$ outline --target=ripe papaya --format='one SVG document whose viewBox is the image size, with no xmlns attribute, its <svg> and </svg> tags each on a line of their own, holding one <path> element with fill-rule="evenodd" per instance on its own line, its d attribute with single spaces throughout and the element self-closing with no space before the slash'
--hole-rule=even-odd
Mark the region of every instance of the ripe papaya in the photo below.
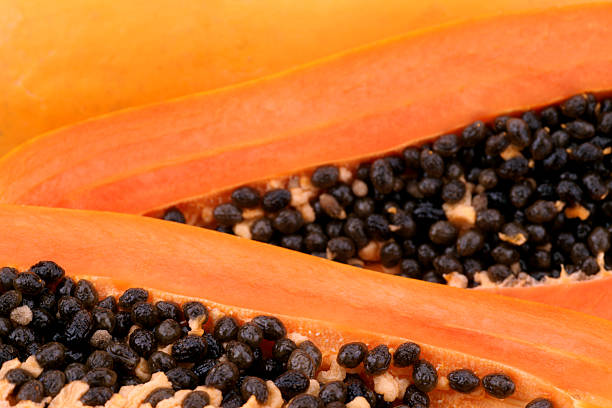
<svg viewBox="0 0 612 408">
<path fill-rule="evenodd" d="M 105 0 L 71 1 L 52 7 L 46 2 L 13 0 L 0 5 L 3 17 L 0 52 L 3 68 L 0 74 L 0 100 L 3 108 L 0 114 L 0 154 L 39 133 L 108 112 L 229 85 L 271 74 L 356 46 L 406 32 L 458 20 L 472 19 L 488 15 L 509 14 L 561 5 L 589 3 L 584 0 L 501 1 L 493 5 L 472 0 L 459 2 L 454 0 L 417 2 L 388 1 L 384 7 L 371 0 L 347 1 L 315 1 L 305 5 L 275 0 L 260 2 L 238 2 L 227 0 L 210 2 L 188 1 L 177 7 L 172 1 L 162 1 L 152 4 L 140 1 L 116 2 Z"/>
<path fill-rule="evenodd" d="M 269 406 L 280 407 L 282 397 L 295 407 L 302 398 L 315 407 L 325 398 L 353 407 L 389 403 L 403 396 L 406 406 L 466 406 L 489 407 L 524 406 L 530 401 L 556 407 L 606 407 L 611 405 L 612 322 L 546 305 L 475 291 L 467 291 L 368 271 L 215 232 L 143 217 L 100 212 L 2 205 L 0 209 L 0 224 L 13 238 L 0 241 L 2 307 L 10 309 L 10 319 L 22 322 L 30 308 L 43 316 L 52 296 L 58 297 L 56 321 L 50 314 L 40 348 L 34 354 L 21 350 L 24 336 L 9 335 L 1 353 L 0 388 L 3 398 L 34 399 L 37 395 L 53 406 L 81 401 L 88 405 L 102 405 L 111 398 L 110 406 L 136 406 L 143 401 L 187 399 L 185 387 L 204 392 L 213 407 L 232 398 L 243 405 L 257 389 L 257 376 L 271 376 L 262 402 L 268 399 Z M 66 378 L 80 368 L 86 375 L 65 386 L 53 396 L 36 392 L 35 384 L 75 360 L 66 370 Z M 273 362 L 289 350 L 288 369 L 256 371 L 248 344 L 258 338 L 253 349 Z M 142 357 L 153 350 L 147 336 L 152 330 L 161 350 L 168 336 L 172 337 L 171 347 L 151 358 Z M 165 354 L 184 364 L 174 370 L 163 368 L 159 354 Z M 243 396 L 235 390 L 239 373 L 250 385 Z M 113 335 L 104 349 L 104 335 L 87 332 L 88 326 Z M 456 377 L 469 371 L 480 382 L 456 381 Z M 402 365 L 415 349 L 418 359 L 407 366 Z M 19 386 L 17 377 L 42 378 Z M 186 328 L 182 334 L 170 330 L 178 324 Z M 22 293 L 24 302 L 7 302 Z M 40 317 L 35 318 L 32 330 L 39 330 Z M 118 383 L 116 389 L 105 386 L 106 382 Z M 124 380 L 129 385 L 114 394 Z M 161 372 L 151 374 L 151 367 L 160 367 Z M 111 330 L 109 315 L 117 319 Z M 203 351 L 208 361 L 192 350 Z M 250 336 L 239 328 L 249 326 Z M 50 335 L 58 329 L 66 334 Z M 306 391 L 311 397 L 295 395 Z"/>
<path fill-rule="evenodd" d="M 389 272 L 463 287 L 480 286 L 488 290 L 574 309 L 609 319 L 609 249 L 608 200 L 610 111 L 612 102 L 604 97 L 611 84 L 612 60 L 608 42 L 612 7 L 608 4 L 549 8 L 549 9 L 444 26 L 396 38 L 256 82 L 105 117 L 43 135 L 0 160 L 0 198 L 1 202 L 109 210 L 168 217 L 249 237 L 271 234 L 265 241 L 372 268 L 387 268 Z M 274 189 L 269 214 L 222 204 L 236 188 L 248 184 L 259 187 L 258 195 Z M 363 198 L 346 181 L 361 181 L 374 204 L 361 222 L 342 201 Z M 332 187 L 305 178 L 305 187 L 292 175 L 315 176 L 317 166 L 332 163 L 341 185 Z M 389 156 L 359 176 L 361 165 L 384 155 Z M 450 134 L 418 147 L 443 133 L 460 129 L 476 119 L 457 137 Z M 541 108 L 586 90 L 594 93 L 569 98 L 556 107 Z M 461 203 L 455 223 L 443 208 L 454 209 Z M 304 213 L 295 210 L 306 204 L 314 207 Z M 466 133 L 474 145 L 462 146 Z M 525 112 L 512 120 L 503 114 Z M 261 220 L 260 232 L 254 233 L 254 223 Z M 417 167 L 407 169 L 417 153 Z M 517 65 L 517 55 L 529 63 Z M 469 197 L 474 204 L 460 201 Z"/>
</svg>

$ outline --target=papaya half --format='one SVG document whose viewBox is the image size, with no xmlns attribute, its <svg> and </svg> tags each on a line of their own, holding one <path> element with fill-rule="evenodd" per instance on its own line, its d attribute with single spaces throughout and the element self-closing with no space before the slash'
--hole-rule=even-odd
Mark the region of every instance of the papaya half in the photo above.
<svg viewBox="0 0 612 408">
<path fill-rule="evenodd" d="M 190 0 L 177 7 L 172 1 L 158 1 L 154 5 L 143 1 L 117 2 L 106 0 L 70 1 L 51 6 L 48 2 L 12 0 L 1 4 L 0 59 L 4 62 L 0 78 L 0 155 L 28 138 L 43 132 L 97 115 L 136 105 L 158 102 L 170 98 L 221 87 L 275 73 L 339 51 L 401 33 L 445 23 L 490 15 L 509 14 L 561 5 L 590 3 L 583 0 L 498 1 L 494 5 L 473 0 L 459 2 L 455 0 L 413 2 L 387 1 L 384 8 L 373 0 L 345 1 L 311 1 L 307 6 L 286 1 L 244 2 L 225 0 L 204 3 Z"/>
<path fill-rule="evenodd" d="M 289 72 L 250 83 L 92 120 L 43 135 L 0 159 L 0 201 L 10 203 L 109 210 L 157 216 L 213 228 L 358 265 L 455 286 L 481 288 L 612 318 L 609 293 L 609 230 L 610 126 L 612 102 L 604 97 L 612 85 L 612 54 L 608 43 L 612 6 L 608 3 L 556 7 L 423 30 L 329 58 Z"/>
<path fill-rule="evenodd" d="M 467 291 L 365 270 L 220 233 L 142 217 L 100 212 L 2 205 L 0 209 L 0 225 L 12 238 L 0 241 L 2 294 L 0 300 L 3 315 L 18 323 L 30 319 L 29 326 L 8 326 L 4 316 L 0 392 L 4 400 L 28 400 L 58 406 L 75 405 L 137 406 L 144 401 L 154 406 L 180 406 L 191 388 L 203 393 L 188 398 L 205 398 L 207 405 L 218 406 L 277 407 L 290 398 L 289 406 L 322 406 L 322 400 L 340 407 L 388 406 L 398 398 L 410 407 L 495 407 L 516 406 L 545 407 L 609 407 L 612 403 L 612 322 L 552 306 L 475 291 Z M 54 393 L 49 373 L 64 369 L 66 379 Z M 29 330 L 39 342 L 33 353 L 28 347 L 33 340 L 22 334 Z M 49 314 L 50 298 L 57 299 L 56 314 Z M 285 365 L 273 366 L 291 354 Z M 167 362 L 172 358 L 181 363 L 178 367 Z M 263 358 L 266 362 L 261 369 L 255 364 Z"/>
</svg>

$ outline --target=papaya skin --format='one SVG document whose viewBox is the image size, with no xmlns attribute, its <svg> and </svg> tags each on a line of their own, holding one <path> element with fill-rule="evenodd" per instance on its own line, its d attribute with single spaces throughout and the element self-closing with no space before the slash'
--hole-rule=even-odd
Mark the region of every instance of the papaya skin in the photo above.
<svg viewBox="0 0 612 408">
<path fill-rule="evenodd" d="M 3 202 L 111 210 L 146 215 L 179 203 L 212 204 L 234 187 L 302 172 L 324 163 L 348 163 L 374 156 L 457 129 L 473 120 L 490 118 L 500 113 L 524 110 L 556 102 L 585 89 L 604 92 L 612 87 L 612 59 L 606 39 L 612 31 L 608 23 L 612 13 L 610 4 L 569 7 L 483 20 L 476 23 L 451 25 L 408 35 L 332 58 L 260 81 L 98 119 L 41 136 L 0 160 L 0 198 Z M 558 285 L 552 288 L 502 288 L 493 290 L 527 299 L 536 300 L 612 319 L 609 291 L 612 277 L 595 281 Z M 517 66 L 516 55 L 507 52 L 511 45 L 523 51 L 530 64 Z M 562 56 L 556 51 L 565 47 L 573 51 Z M 449 65 L 449 60 L 462 62 Z M 549 35 L 540 35 L 543 28 Z"/>
<path fill-rule="evenodd" d="M 408 31 L 481 16 L 514 13 L 560 5 L 590 3 L 584 0 L 499 1 L 492 4 L 472 0 L 460 1 L 453 0 L 414 2 L 388 0 L 383 8 L 374 0 L 312 1 L 306 4 L 276 0 L 249 2 L 222 0 L 205 3 L 193 0 L 182 2 L 180 8 L 170 1 L 146 2 L 142 1 L 120 2 L 105 0 L 70 1 L 52 5 L 44 1 L 12 0 L 1 4 L 0 52 L 3 68 L 0 74 L 0 100 L 3 107 L 0 117 L 0 154 L 33 135 L 91 117 L 131 106 L 145 104 L 228 85 L 270 74 L 349 48 Z"/>
<path fill-rule="evenodd" d="M 328 357 L 334 353 L 341 341 L 362 338 L 373 344 L 384 342 L 396 345 L 405 338 L 423 345 L 425 356 L 440 364 L 442 374 L 458 366 L 468 366 L 480 374 L 496 368 L 510 374 L 517 381 L 517 394 L 504 401 L 439 391 L 432 395 L 435 406 L 468 406 L 498 407 L 524 404 L 536 395 L 552 398 L 557 407 L 603 407 L 612 405 L 612 391 L 609 386 L 612 376 L 612 322 L 571 311 L 477 291 L 468 291 L 361 270 L 283 249 L 210 231 L 143 217 L 100 212 L 0 205 L 0 226 L 14 238 L 0 241 L 0 264 L 26 269 L 41 259 L 53 260 L 64 267 L 69 275 L 91 278 L 104 294 L 117 294 L 129 287 L 143 287 L 151 290 L 155 297 L 176 300 L 196 298 L 242 319 L 261 313 L 279 316 L 287 323 L 289 329 L 315 335 L 314 340 Z"/>
</svg>

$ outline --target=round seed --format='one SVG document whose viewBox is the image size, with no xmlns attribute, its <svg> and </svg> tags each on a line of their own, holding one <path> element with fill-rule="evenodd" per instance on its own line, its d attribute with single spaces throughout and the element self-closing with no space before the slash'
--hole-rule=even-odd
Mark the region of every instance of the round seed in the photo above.
<svg viewBox="0 0 612 408">
<path fill-rule="evenodd" d="M 28 381 L 33 379 L 32 375 L 27 371 L 23 369 L 19 368 L 14 368 L 6 373 L 6 380 L 11 383 L 18 387 Z"/>
<path fill-rule="evenodd" d="M 403 398 L 403 402 L 408 405 L 408 407 L 414 408 L 419 407 L 429 407 L 430 403 L 430 399 L 426 392 L 422 391 L 413 384 L 407 388 Z"/>
<path fill-rule="evenodd" d="M 260 404 L 264 404 L 268 398 L 268 390 L 265 382 L 260 378 L 251 376 L 247 376 L 242 382 L 240 389 L 241 395 L 244 400 L 248 401 L 251 396 L 254 395 L 256 399 Z"/>
<path fill-rule="evenodd" d="M 271 221 L 267 218 L 262 218 L 255 221 L 251 226 L 251 231 L 252 239 L 258 241 L 263 242 L 267 242 L 271 239 L 274 232 Z"/>
<path fill-rule="evenodd" d="M 253 353 L 249 346 L 244 343 L 237 341 L 232 340 L 227 343 L 225 347 L 226 354 L 229 361 L 235 364 L 240 370 L 244 370 L 249 368 L 253 364 L 254 358 Z"/>
<path fill-rule="evenodd" d="M 291 194 L 288 190 L 282 189 L 275 189 L 268 192 L 263 196 L 262 205 L 264 211 L 272 213 L 277 212 L 288 206 L 291 200 Z"/>
<path fill-rule="evenodd" d="M 202 337 L 194 335 L 187 335 L 173 344 L 172 347 L 172 355 L 176 360 L 178 362 L 192 362 L 196 361 L 205 355 L 207 346 L 206 341 Z"/>
<path fill-rule="evenodd" d="M 113 394 L 113 390 L 109 388 L 105 387 L 92 387 L 79 399 L 84 405 L 95 406 L 103 405 L 111 398 Z"/>
<path fill-rule="evenodd" d="M 164 214 L 163 219 L 169 221 L 180 223 L 186 223 L 186 220 L 183 214 L 179 209 L 175 208 L 169 208 Z"/>
<path fill-rule="evenodd" d="M 208 394 L 203 391 L 192 391 L 184 398 L 182 403 L 181 408 L 203 408 L 209 404 L 210 400 Z"/>
<path fill-rule="evenodd" d="M 85 308 L 90 309 L 94 307 L 98 302 L 98 295 L 97 291 L 94 286 L 90 281 L 84 280 L 80 280 L 76 285 L 74 289 L 73 296 L 79 300 Z"/>
<path fill-rule="evenodd" d="M 369 351 L 365 358 L 364 363 L 364 368 L 367 373 L 372 375 L 381 373 L 387 370 L 391 362 L 391 355 L 387 346 L 385 345 L 380 345 Z"/>
<path fill-rule="evenodd" d="M 205 382 L 206 386 L 214 387 L 224 392 L 233 388 L 238 380 L 239 374 L 239 370 L 232 362 L 224 362 L 216 365 L 211 369 L 206 378 Z"/>
<path fill-rule="evenodd" d="M 174 390 L 171 388 L 157 388 L 149 393 L 143 402 L 144 404 L 149 403 L 152 407 L 156 407 L 159 402 L 173 397 L 174 395 Z"/>
<path fill-rule="evenodd" d="M 106 368 L 94 368 L 85 374 L 82 380 L 91 386 L 112 387 L 116 383 L 117 377 L 116 373 L 110 369 Z"/>
<path fill-rule="evenodd" d="M 16 395 L 16 401 L 32 401 L 36 403 L 41 402 L 44 396 L 44 388 L 41 382 L 37 380 L 29 380 L 20 387 Z"/>
<path fill-rule="evenodd" d="M 305 351 L 300 349 L 295 349 L 291 354 L 288 359 L 287 364 L 287 370 L 293 370 L 298 371 L 310 378 L 314 377 L 317 368 L 311 357 Z"/>
<path fill-rule="evenodd" d="M 494 397 L 502 399 L 506 398 L 514 393 L 515 389 L 515 386 L 512 380 L 507 375 L 500 373 L 496 374 L 490 374 L 483 377 L 482 382 L 484 388 L 486 392 Z"/>
<path fill-rule="evenodd" d="M 547 399 L 542 398 L 538 398 L 529 402 L 525 407 L 526 408 L 553 408 L 553 405 L 551 401 Z"/>
<path fill-rule="evenodd" d="M 33 296 L 37 295 L 41 292 L 44 287 L 44 282 L 39 276 L 34 273 L 30 272 L 24 272 L 17 275 L 13 282 L 14 288 L 20 292 L 25 295 Z"/>
<path fill-rule="evenodd" d="M 213 333 L 215 338 L 220 342 L 224 342 L 235 339 L 237 335 L 239 328 L 238 324 L 234 318 L 230 316 L 224 316 L 217 321 L 214 327 Z"/>
<path fill-rule="evenodd" d="M 383 194 L 389 194 L 393 189 L 394 180 L 393 175 L 393 171 L 391 167 L 387 161 L 383 159 L 378 159 L 371 165 L 370 170 L 370 180 L 375 189 L 379 192 Z"/>
<path fill-rule="evenodd" d="M 289 401 L 287 405 L 288 408 L 323 408 L 323 403 L 321 399 L 315 396 L 307 394 L 302 394 L 296 396 Z"/>
<path fill-rule="evenodd" d="M 43 385 L 44 394 L 48 396 L 55 397 L 59 393 L 66 383 L 66 379 L 65 375 L 62 371 L 56 370 L 47 370 L 42 373 L 38 378 L 38 379 Z"/>
<path fill-rule="evenodd" d="M 438 221 L 431 226 L 429 230 L 429 237 L 431 241 L 437 244 L 442 245 L 447 245 L 452 243 L 456 240 L 457 236 L 457 230 L 450 222 L 446 221 Z"/>
<path fill-rule="evenodd" d="M 434 389 L 437 384 L 438 378 L 437 372 L 431 363 L 425 360 L 420 360 L 414 363 L 412 378 L 415 386 L 420 390 L 424 392 L 429 392 Z"/>
<path fill-rule="evenodd" d="M 522 149 L 526 147 L 530 144 L 531 140 L 531 133 L 530 129 L 528 125 L 524 120 L 516 118 L 509 118 L 506 123 L 507 136 L 511 143 Z"/>
<path fill-rule="evenodd" d="M 34 273 L 47 283 L 51 283 L 59 281 L 63 277 L 65 273 L 64 269 L 52 261 L 41 261 L 31 267 L 29 271 Z"/>
<path fill-rule="evenodd" d="M 156 349 L 157 345 L 156 339 L 154 335 L 151 331 L 145 329 L 139 328 L 131 333 L 129 337 L 129 346 L 137 353 L 142 356 L 146 358 Z"/>
<path fill-rule="evenodd" d="M 311 177 L 311 182 L 315 187 L 324 189 L 329 188 L 333 186 L 337 183 L 339 176 L 339 172 L 337 167 L 333 166 L 321 166 L 316 169 L 313 173 Z"/>
<path fill-rule="evenodd" d="M 411 342 L 407 342 L 400 345 L 395 351 L 393 355 L 393 362 L 395 366 L 400 367 L 406 367 L 412 365 L 418 361 L 420 353 L 420 347 L 416 344 Z"/>
<path fill-rule="evenodd" d="M 354 368 L 358 366 L 365 358 L 368 352 L 367 347 L 364 343 L 358 342 L 353 342 L 342 345 L 340 349 L 337 356 L 337 361 L 339 365 L 348 368 Z"/>
<path fill-rule="evenodd" d="M 447 377 L 449 382 L 449 385 L 452 389 L 462 393 L 469 393 L 476 389 L 480 383 L 479 379 L 471 370 L 465 369 L 461 369 L 459 370 L 455 370 L 449 373 Z"/>
<path fill-rule="evenodd" d="M 56 368 L 62 366 L 64 362 L 66 347 L 58 342 L 51 342 L 44 345 L 40 348 L 36 354 L 36 359 L 39 365 L 44 368 Z"/>
<path fill-rule="evenodd" d="M 292 234 L 296 232 L 300 229 L 303 224 L 303 219 L 301 214 L 299 211 L 291 209 L 285 209 L 280 211 L 277 216 L 273 219 L 272 224 L 274 228 L 283 234 Z"/>
<path fill-rule="evenodd" d="M 194 389 L 198 384 L 198 377 L 190 370 L 186 368 L 180 367 L 176 367 L 166 372 L 166 375 L 169 381 L 172 383 L 173 389 L 177 391 L 181 389 Z"/>
<path fill-rule="evenodd" d="M 242 221 L 243 219 L 242 215 L 242 211 L 236 205 L 229 203 L 221 204 L 215 207 L 213 211 L 213 215 L 215 220 L 219 225 L 224 226 L 232 226 Z"/>
<path fill-rule="evenodd" d="M 119 298 L 118 304 L 122 308 L 126 309 L 130 309 L 135 303 L 140 302 L 146 301 L 148 298 L 148 292 L 141 288 L 130 288 L 123 293 Z"/>
<path fill-rule="evenodd" d="M 302 393 L 306 391 L 310 383 L 308 377 L 302 373 L 294 370 L 289 370 L 280 375 L 279 377 L 274 380 L 275 385 L 279 388 L 284 400 L 289 400 L 295 396 Z"/>
<path fill-rule="evenodd" d="M 286 330 L 283 323 L 277 318 L 273 316 L 257 316 L 251 321 L 260 327 L 263 331 L 264 339 L 274 341 L 282 338 L 286 336 Z"/>
<path fill-rule="evenodd" d="M 261 198 L 260 193 L 256 189 L 249 187 L 242 187 L 233 191 L 231 197 L 232 201 L 237 207 L 242 208 L 254 208 L 258 206 L 260 202 Z"/>
<path fill-rule="evenodd" d="M 339 381 L 333 381 L 323 385 L 320 389 L 319 396 L 325 405 L 334 402 L 338 402 L 345 403 L 347 396 L 347 387 L 343 382 Z"/>
</svg>

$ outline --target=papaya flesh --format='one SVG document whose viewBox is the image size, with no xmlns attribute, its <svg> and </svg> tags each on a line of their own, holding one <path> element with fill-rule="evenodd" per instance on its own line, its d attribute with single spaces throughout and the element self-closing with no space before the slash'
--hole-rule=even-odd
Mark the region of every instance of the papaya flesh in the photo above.
<svg viewBox="0 0 612 408">
<path fill-rule="evenodd" d="M 421 345 L 421 356 L 434 364 L 441 378 L 454 368 L 469 368 L 480 376 L 501 371 L 514 380 L 516 391 L 511 397 L 499 400 L 481 393 L 463 394 L 438 387 L 430 392 L 431 406 L 472 406 L 485 407 L 522 406 L 535 397 L 549 398 L 556 407 L 605 407 L 611 405 L 612 322 L 551 306 L 474 291 L 466 291 L 367 271 L 215 232 L 142 217 L 98 212 L 27 207 L 1 206 L 0 225 L 14 238 L 0 242 L 0 264 L 26 270 L 40 260 L 53 260 L 75 279 L 86 278 L 93 283 L 101 296 L 119 294 L 131 287 L 145 288 L 156 299 L 173 300 L 179 302 L 196 299 L 210 308 L 244 321 L 260 314 L 278 316 L 289 331 L 304 335 L 317 345 L 324 357 L 323 369 L 329 366 L 340 345 L 350 341 L 363 341 L 371 347 L 383 343 L 394 348 L 407 339 Z M 398 370 L 393 373 L 402 378 L 409 372 Z"/>
<path fill-rule="evenodd" d="M 276 0 L 244 3 L 226 0 L 205 3 L 190 0 L 177 7 L 172 1 L 159 1 L 153 5 L 144 1 L 118 2 L 106 0 L 70 1 L 51 6 L 47 1 L 5 1 L 0 7 L 2 22 L 0 55 L 4 68 L 0 74 L 0 98 L 3 108 L 0 114 L 0 154 L 39 133 L 107 112 L 225 86 L 275 73 L 342 50 L 408 31 L 481 16 L 514 13 L 560 5 L 590 3 L 582 0 L 499 1 L 494 5 L 472 0 L 467 2 L 452 0 L 418 2 L 388 1 L 383 9 L 373 0 L 312 1 L 307 6 Z"/>
<path fill-rule="evenodd" d="M 187 214 L 197 216 L 202 207 L 215 205 L 234 187 L 305 172 L 325 163 L 351 164 L 416 144 L 479 119 L 486 120 L 503 113 L 529 110 L 586 90 L 601 94 L 610 89 L 612 61 L 606 41 L 612 9 L 609 4 L 553 8 L 441 27 L 407 35 L 324 60 L 284 74 L 239 86 L 102 118 L 44 135 L 0 160 L 0 198 L 1 202 L 109 210 L 142 214 L 157 214 L 176 203 L 198 210 Z M 552 288 L 492 288 L 511 295 L 551 303 L 608 318 L 612 318 L 607 293 L 612 280 L 608 278 L 572 284 L 563 280 Z M 507 50 L 517 50 L 529 64 L 517 66 L 515 53 Z M 572 49 L 562 55 L 558 49 Z M 60 147 L 69 140 L 69 148 Z"/>
</svg>

